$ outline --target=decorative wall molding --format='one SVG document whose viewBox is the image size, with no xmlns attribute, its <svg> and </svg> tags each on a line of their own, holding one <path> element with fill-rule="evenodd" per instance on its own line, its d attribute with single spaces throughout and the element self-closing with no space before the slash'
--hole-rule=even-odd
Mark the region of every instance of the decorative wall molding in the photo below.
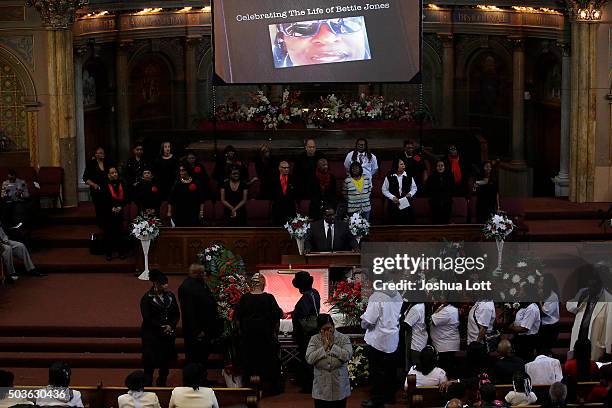
<svg viewBox="0 0 612 408">
<path fill-rule="evenodd" d="M 40 14 L 44 26 L 56 29 L 65 29 L 71 27 L 75 19 L 77 10 L 88 4 L 87 0 L 26 0 L 26 6 L 36 8 Z"/>
<path fill-rule="evenodd" d="M 8 35 L 2 34 L 0 37 L 0 45 L 4 46 L 10 49 L 17 54 L 24 63 L 32 70 L 34 70 L 33 45 L 34 43 L 33 36 L 29 35 Z"/>
</svg>

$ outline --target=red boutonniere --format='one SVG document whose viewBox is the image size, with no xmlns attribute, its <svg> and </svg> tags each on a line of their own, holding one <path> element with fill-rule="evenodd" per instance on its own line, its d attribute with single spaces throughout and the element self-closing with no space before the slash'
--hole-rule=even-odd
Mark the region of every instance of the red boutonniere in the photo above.
<svg viewBox="0 0 612 408">
<path fill-rule="evenodd" d="M 419 155 L 414 155 L 413 158 L 416 162 L 419 162 L 421 159 Z"/>
<path fill-rule="evenodd" d="M 188 186 L 189 191 L 193 192 L 197 190 L 197 188 L 196 184 L 192 183 L 190 183 L 189 188 Z"/>
<path fill-rule="evenodd" d="M 200 166 L 196 166 L 194 169 L 194 172 L 197 173 L 201 173 L 202 170 Z"/>
<path fill-rule="evenodd" d="M 152 186 L 151 188 L 151 192 L 155 193 L 158 192 L 158 188 L 156 186 Z"/>
</svg>

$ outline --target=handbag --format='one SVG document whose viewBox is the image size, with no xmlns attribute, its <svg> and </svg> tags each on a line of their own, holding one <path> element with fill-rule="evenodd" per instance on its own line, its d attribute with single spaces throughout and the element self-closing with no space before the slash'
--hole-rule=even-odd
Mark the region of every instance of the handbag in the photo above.
<svg viewBox="0 0 612 408">
<path fill-rule="evenodd" d="M 311 336 L 317 333 L 318 329 L 317 324 L 318 312 L 313 294 L 311 292 L 310 294 L 316 314 L 312 315 L 312 314 L 300 319 L 299 321 L 303 332 L 306 336 Z"/>
<path fill-rule="evenodd" d="M 102 235 L 98 233 L 92 233 L 90 237 L 89 244 L 89 250 L 91 255 L 103 255 L 105 252 L 104 240 Z"/>
</svg>

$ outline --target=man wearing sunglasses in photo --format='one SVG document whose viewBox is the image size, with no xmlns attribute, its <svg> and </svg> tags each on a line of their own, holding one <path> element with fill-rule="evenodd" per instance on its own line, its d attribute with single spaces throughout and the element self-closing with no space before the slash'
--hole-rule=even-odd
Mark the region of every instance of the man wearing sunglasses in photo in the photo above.
<svg viewBox="0 0 612 408">
<path fill-rule="evenodd" d="M 277 24 L 270 27 L 271 32 L 276 34 L 273 45 L 274 61 L 276 68 L 280 68 L 351 61 L 369 60 L 371 57 L 364 18 L 360 17 L 350 17 Z"/>
</svg>

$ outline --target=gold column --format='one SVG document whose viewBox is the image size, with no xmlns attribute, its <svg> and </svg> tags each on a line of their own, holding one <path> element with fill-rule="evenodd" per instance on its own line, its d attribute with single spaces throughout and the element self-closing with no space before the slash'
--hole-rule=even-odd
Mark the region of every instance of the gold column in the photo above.
<svg viewBox="0 0 612 408">
<path fill-rule="evenodd" d="M 442 42 L 443 48 L 442 62 L 443 68 L 442 80 L 443 84 L 442 91 L 443 95 L 442 126 L 445 127 L 452 127 L 454 124 L 454 91 L 455 69 L 454 42 L 452 34 L 439 34 L 438 36 Z"/>
<path fill-rule="evenodd" d="M 38 108 L 34 108 L 26 107 L 26 120 L 28 141 L 29 145 L 30 163 L 31 167 L 39 168 L 38 145 Z"/>
<path fill-rule="evenodd" d="M 598 0 L 594 1 L 590 0 L 577 1 L 569 0 L 568 4 L 572 22 L 571 26 L 572 44 L 571 66 L 572 106 L 570 132 L 570 139 L 569 200 L 579 203 L 593 201 L 594 197 L 595 163 L 595 153 L 596 141 L 595 137 L 596 115 L 596 75 L 597 31 L 601 16 L 600 6 L 606 1 Z"/>
<path fill-rule="evenodd" d="M 39 11 L 43 25 L 46 29 L 48 91 L 49 95 L 49 121 L 48 126 L 51 139 L 51 165 L 60 166 L 64 168 L 64 202 L 66 206 L 73 206 L 77 204 L 77 165 L 75 132 L 74 73 L 71 25 L 74 21 L 76 10 L 86 3 L 82 0 L 28 0 L 27 5 L 35 7 Z M 36 126 L 36 116 L 29 115 L 29 126 Z M 37 156 L 32 159 L 37 160 Z"/>
</svg>

